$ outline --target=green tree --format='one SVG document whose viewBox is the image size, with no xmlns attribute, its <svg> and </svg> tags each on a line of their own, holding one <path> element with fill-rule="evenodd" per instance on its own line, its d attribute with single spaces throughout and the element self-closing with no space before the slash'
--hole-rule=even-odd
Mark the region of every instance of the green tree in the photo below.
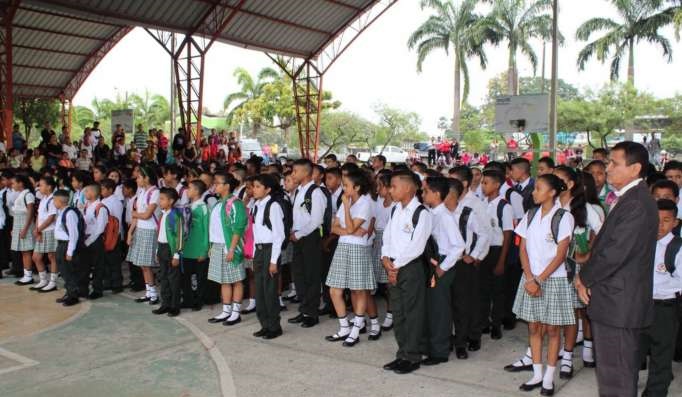
<svg viewBox="0 0 682 397">
<path fill-rule="evenodd" d="M 40 129 L 44 123 L 48 123 L 53 127 L 59 122 L 60 112 L 60 104 L 58 100 L 42 99 L 19 99 L 14 102 L 14 116 L 19 122 L 23 124 L 27 142 L 31 143 L 31 135 L 32 127 L 38 125 Z"/>
<path fill-rule="evenodd" d="M 379 116 L 380 122 L 374 133 L 369 135 L 366 141 L 368 147 L 372 148 L 376 146 L 382 147 L 378 154 L 382 154 L 386 147 L 390 145 L 400 145 L 404 143 L 422 141 L 428 138 L 427 134 L 419 131 L 419 127 L 421 122 L 420 117 L 415 112 L 407 112 L 387 106 L 387 105 L 380 104 L 375 107 L 375 112 Z"/>
<path fill-rule="evenodd" d="M 325 151 L 320 154 L 319 158 L 323 158 L 328 154 L 343 147 L 356 144 L 362 144 L 366 143 L 376 129 L 376 125 L 355 114 L 341 111 L 328 111 L 323 114 L 320 129 L 320 144 L 325 147 Z"/>
<path fill-rule="evenodd" d="M 617 80 L 619 76 L 621 63 L 626 53 L 628 54 L 627 82 L 634 85 L 635 73 L 634 65 L 635 59 L 635 44 L 641 41 L 645 41 L 660 46 L 667 62 L 672 62 L 672 48 L 668 39 L 658 33 L 659 28 L 672 22 L 672 14 L 668 12 L 659 12 L 662 2 L 658 0 L 617 0 L 613 2 L 620 16 L 619 21 L 608 18 L 599 17 L 593 18 L 583 23 L 576 31 L 576 39 L 582 41 L 588 41 L 593 34 L 603 32 L 602 36 L 587 44 L 579 53 L 577 63 L 579 69 L 584 70 L 587 63 L 592 57 L 596 57 L 599 62 L 604 63 L 609 56 L 611 60 L 610 71 L 610 80 Z"/>
<path fill-rule="evenodd" d="M 535 73 L 537 69 L 538 58 L 530 43 L 531 39 L 551 40 L 552 16 L 548 13 L 552 8 L 551 0 L 528 1 L 524 0 L 494 0 L 491 12 L 482 21 L 479 28 L 483 37 L 492 44 L 497 45 L 503 41 L 507 41 L 509 50 L 508 59 L 508 95 L 519 95 L 518 78 L 517 55 L 519 51 L 529 60 Z M 558 39 L 563 40 L 560 34 Z"/>
<path fill-rule="evenodd" d="M 451 130 L 456 133 L 460 133 L 460 111 L 462 102 L 466 102 L 469 93 L 470 81 L 467 59 L 471 57 L 477 57 L 483 70 L 487 65 L 487 60 L 483 48 L 480 32 L 476 27 L 483 17 L 475 12 L 478 0 L 463 0 L 458 6 L 451 0 L 420 0 L 422 9 L 428 7 L 435 12 L 412 33 L 408 41 L 408 46 L 411 50 L 416 48 L 418 56 L 417 61 L 417 70 L 421 73 L 424 60 L 428 55 L 437 50 L 443 50 L 447 53 L 451 51 L 454 57 L 454 104 Z M 462 89 L 462 78 L 464 84 Z"/>
<path fill-rule="evenodd" d="M 224 101 L 224 109 L 227 113 L 227 120 L 229 125 L 232 125 L 234 121 L 249 121 L 252 127 L 252 135 L 255 137 L 262 125 L 262 102 L 254 101 L 263 94 L 263 89 L 267 83 L 271 82 L 279 77 L 279 73 L 275 70 L 271 68 L 264 68 L 260 71 L 255 79 L 246 69 L 239 67 L 233 73 L 240 87 L 239 91 L 234 92 L 228 95 Z"/>
<path fill-rule="evenodd" d="M 168 101 L 164 96 L 156 94 L 151 94 L 146 89 L 144 95 L 131 94 L 130 100 L 134 110 L 135 124 L 139 123 L 148 128 L 164 126 L 165 122 L 170 120 L 170 105 Z"/>
</svg>

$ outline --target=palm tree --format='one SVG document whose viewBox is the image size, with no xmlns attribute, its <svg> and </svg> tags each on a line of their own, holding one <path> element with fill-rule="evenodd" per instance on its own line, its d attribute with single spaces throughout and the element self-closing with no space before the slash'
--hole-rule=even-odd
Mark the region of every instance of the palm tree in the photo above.
<svg viewBox="0 0 682 397">
<path fill-rule="evenodd" d="M 508 95 L 518 95 L 519 90 L 518 83 L 517 52 L 519 51 L 528 58 L 533 68 L 534 74 L 537 69 L 538 57 L 528 41 L 534 38 L 545 40 L 551 40 L 552 17 L 550 13 L 552 6 L 552 0 L 541 0 L 529 2 L 525 0 L 494 0 L 491 12 L 481 21 L 480 28 L 484 37 L 492 44 L 496 45 L 500 42 L 506 40 L 508 44 L 509 53 L 508 58 Z M 561 33 L 558 40 L 563 41 Z"/>
<path fill-rule="evenodd" d="M 166 121 L 170 120 L 170 105 L 168 101 L 164 96 L 156 94 L 151 94 L 146 90 L 143 96 L 133 94 L 129 97 L 135 110 L 135 116 L 141 123 L 147 127 L 163 127 Z"/>
<path fill-rule="evenodd" d="M 273 69 L 268 67 L 261 70 L 255 80 L 245 68 L 238 67 L 233 74 L 237 79 L 237 81 L 240 86 L 240 90 L 230 94 L 224 99 L 224 109 L 227 113 L 227 124 L 231 125 L 235 117 L 237 111 L 241 109 L 251 101 L 259 97 L 263 94 L 263 89 L 265 85 L 279 77 L 279 73 Z M 260 120 L 251 120 L 252 124 L 252 134 L 255 137 L 260 126 Z"/>
<path fill-rule="evenodd" d="M 482 41 L 478 36 L 477 24 L 484 18 L 474 11 L 478 0 L 465 0 L 458 6 L 451 0 L 420 0 L 422 9 L 428 7 L 434 10 L 436 15 L 432 15 L 413 32 L 408 41 L 408 46 L 411 50 L 416 48 L 418 56 L 417 61 L 417 70 L 421 73 L 424 60 L 428 55 L 437 50 L 444 50 L 446 54 L 452 51 L 454 58 L 454 103 L 452 123 L 452 131 L 457 134 L 460 132 L 460 116 L 462 103 L 466 101 L 469 93 L 470 81 L 468 68 L 466 60 L 470 57 L 478 57 L 482 68 L 485 69 L 487 65 L 487 59 L 483 49 Z M 464 83 L 463 92 L 461 88 L 462 78 Z"/>
<path fill-rule="evenodd" d="M 602 36 L 587 44 L 579 53 L 577 63 L 579 69 L 584 70 L 587 62 L 594 56 L 603 64 L 609 56 L 611 58 L 610 73 L 611 80 L 618 80 L 621 62 L 627 50 L 628 58 L 628 83 L 633 84 L 635 75 L 634 64 L 635 57 L 634 52 L 635 44 L 643 40 L 660 46 L 668 62 L 672 62 L 672 49 L 669 40 L 658 33 L 659 28 L 671 23 L 673 13 L 669 10 L 659 12 L 662 1 L 650 0 L 612 0 L 621 18 L 620 22 L 609 18 L 593 18 L 583 23 L 576 31 L 576 39 L 587 42 L 591 36 L 598 32 L 605 32 Z"/>
</svg>

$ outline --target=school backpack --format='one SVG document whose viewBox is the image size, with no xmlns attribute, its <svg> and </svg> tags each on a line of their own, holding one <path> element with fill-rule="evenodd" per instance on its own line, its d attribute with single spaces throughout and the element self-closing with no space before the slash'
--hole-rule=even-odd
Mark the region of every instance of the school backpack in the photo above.
<svg viewBox="0 0 682 397">
<path fill-rule="evenodd" d="M 95 216 L 97 217 L 99 214 L 99 209 L 104 208 L 107 212 L 107 223 L 104 231 L 102 235 L 103 237 L 104 248 L 105 252 L 109 252 L 113 251 L 116 247 L 119 241 L 120 225 L 119 220 L 115 216 L 111 215 L 110 210 L 103 203 L 99 203 L 95 209 Z"/>
<path fill-rule="evenodd" d="M 498 202 L 496 210 L 496 214 L 498 222 L 498 225 L 502 231 L 504 231 L 503 226 L 503 219 L 504 207 L 507 205 L 512 205 L 507 201 L 503 199 L 502 199 Z"/>
<path fill-rule="evenodd" d="M 279 191 L 271 195 L 271 198 L 265 206 L 263 217 L 263 225 L 272 231 L 272 224 L 270 220 L 270 209 L 273 202 L 276 202 L 280 207 L 283 213 L 283 219 L 285 239 L 282 244 L 282 250 L 286 249 L 288 245 L 291 232 L 293 225 L 293 206 L 288 196 L 281 191 Z"/>
<path fill-rule="evenodd" d="M 247 212 L 246 210 L 247 224 L 243 237 L 242 235 L 242 251 L 245 259 L 253 259 L 255 252 L 255 240 L 253 232 L 253 218 L 248 210 Z M 234 196 L 225 203 L 225 211 L 228 218 L 232 208 L 233 204 L 238 198 Z M 226 245 L 230 243 L 227 240 Z"/>
<path fill-rule="evenodd" d="M 667 246 L 665 252 L 664 257 L 666 269 L 671 275 L 675 272 L 676 268 L 675 260 L 677 255 L 679 251 L 682 246 L 682 237 L 674 236 Z"/>
<path fill-rule="evenodd" d="M 563 208 L 559 208 L 553 215 L 551 221 L 551 232 L 554 243 L 558 245 L 558 238 L 560 223 L 563 216 L 567 211 Z M 533 207 L 527 211 L 527 226 L 528 227 L 534 218 L 540 207 Z"/>
<path fill-rule="evenodd" d="M 435 274 L 435 268 L 432 263 L 432 259 L 439 263 L 440 259 L 439 251 L 437 243 L 430 232 L 423 252 L 419 258 L 424 266 L 424 269 L 427 281 L 427 288 L 431 288 L 435 287 L 437 278 Z M 412 223 L 413 229 L 411 239 L 413 238 L 421 213 L 427 208 L 424 205 L 420 204 L 415 210 L 412 216 Z M 391 210 L 390 218 L 391 220 L 397 207 L 395 205 Z"/>
<path fill-rule="evenodd" d="M 462 212 L 459 218 L 459 230 L 462 237 L 465 243 L 467 243 L 467 227 L 468 221 L 473 211 L 471 207 L 464 206 Z M 472 242 L 470 252 L 473 251 L 474 247 L 476 246 L 477 238 L 478 237 L 476 233 L 472 233 Z"/>
<path fill-rule="evenodd" d="M 324 211 L 322 227 L 322 233 L 323 237 L 331 234 L 332 220 L 332 216 L 331 195 L 327 189 L 314 184 L 306 191 L 304 198 L 304 204 L 308 213 L 310 214 L 312 210 L 312 195 L 315 189 L 320 188 L 325 196 L 326 200 L 326 207 Z"/>
<path fill-rule="evenodd" d="M 217 194 L 213 194 L 209 193 L 204 196 L 203 200 L 209 210 L 211 210 L 219 200 L 219 198 Z M 210 201 L 213 200 L 213 205 L 208 202 Z"/>
<path fill-rule="evenodd" d="M 85 221 L 83 215 L 80 210 L 73 206 L 65 207 L 62 217 L 62 226 L 64 230 L 68 235 L 67 219 L 67 215 L 69 211 L 73 211 L 77 218 L 77 228 L 78 232 L 77 249 L 83 248 L 85 240 Z M 71 238 L 71 236 L 68 237 Z"/>
</svg>

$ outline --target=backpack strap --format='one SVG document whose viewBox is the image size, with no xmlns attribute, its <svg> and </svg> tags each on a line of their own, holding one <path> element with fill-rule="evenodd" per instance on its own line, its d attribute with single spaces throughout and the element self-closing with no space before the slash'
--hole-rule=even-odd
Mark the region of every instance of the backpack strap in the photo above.
<svg viewBox="0 0 682 397">
<path fill-rule="evenodd" d="M 537 212 L 540 207 L 533 207 L 529 209 L 527 213 L 527 223 L 526 227 L 529 227 Z"/>
<path fill-rule="evenodd" d="M 559 208 L 553 215 L 551 221 L 551 231 L 553 239 L 556 245 L 558 243 L 559 228 L 563 215 L 567 212 L 564 208 Z"/>
<path fill-rule="evenodd" d="M 501 199 L 498 203 L 496 211 L 498 221 L 498 225 L 503 232 L 503 220 L 504 208 L 507 204 L 508 206 L 508 201 Z"/>
<path fill-rule="evenodd" d="M 413 229 L 411 237 L 411 241 L 413 239 L 414 233 L 418 224 L 420 215 L 421 215 L 422 211 L 426 210 L 426 208 L 424 205 L 420 204 L 415 210 L 412 216 L 412 223 Z"/>
<path fill-rule="evenodd" d="M 312 210 L 312 195 L 315 189 L 319 188 L 319 186 L 313 183 L 312 186 L 309 187 L 304 196 L 304 204 L 308 213 L 311 214 Z"/>
<path fill-rule="evenodd" d="M 341 191 L 336 201 L 336 203 L 337 211 L 340 206 L 342 202 L 342 199 L 344 192 L 341 188 Z"/>
<path fill-rule="evenodd" d="M 674 236 L 672 240 L 668 244 L 665 251 L 665 265 L 666 269 L 671 275 L 675 272 L 676 268 L 675 260 L 677 255 L 679 251 L 682 246 L 682 238 L 678 237 L 679 236 Z"/>
<path fill-rule="evenodd" d="M 269 218 L 270 218 L 270 212 L 271 206 L 275 198 L 271 196 L 264 209 L 263 220 L 263 225 L 267 227 L 268 229 L 272 231 L 272 224 Z M 255 222 L 255 218 L 254 216 L 254 220 Z"/>
<path fill-rule="evenodd" d="M 463 207 L 462 212 L 459 218 L 459 230 L 466 244 L 467 235 L 466 230 L 467 232 L 467 225 L 472 211 L 471 207 L 465 207 L 467 206 Z"/>
</svg>

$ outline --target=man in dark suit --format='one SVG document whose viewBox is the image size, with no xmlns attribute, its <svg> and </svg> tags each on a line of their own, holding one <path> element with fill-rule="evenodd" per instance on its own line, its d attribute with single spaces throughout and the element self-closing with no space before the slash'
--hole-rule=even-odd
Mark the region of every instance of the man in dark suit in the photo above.
<svg viewBox="0 0 682 397">
<path fill-rule="evenodd" d="M 607 170 L 609 184 L 615 189 L 617 199 L 592 247 L 592 256 L 576 278 L 576 285 L 580 297 L 588 306 L 588 313 L 592 323 L 595 342 L 599 391 L 600 397 L 635 397 L 637 393 L 640 330 L 651 324 L 653 319 L 653 269 L 658 223 L 656 203 L 651 196 L 643 179 L 648 167 L 648 152 L 641 144 L 627 141 L 618 144 L 612 149 Z"/>
</svg>

